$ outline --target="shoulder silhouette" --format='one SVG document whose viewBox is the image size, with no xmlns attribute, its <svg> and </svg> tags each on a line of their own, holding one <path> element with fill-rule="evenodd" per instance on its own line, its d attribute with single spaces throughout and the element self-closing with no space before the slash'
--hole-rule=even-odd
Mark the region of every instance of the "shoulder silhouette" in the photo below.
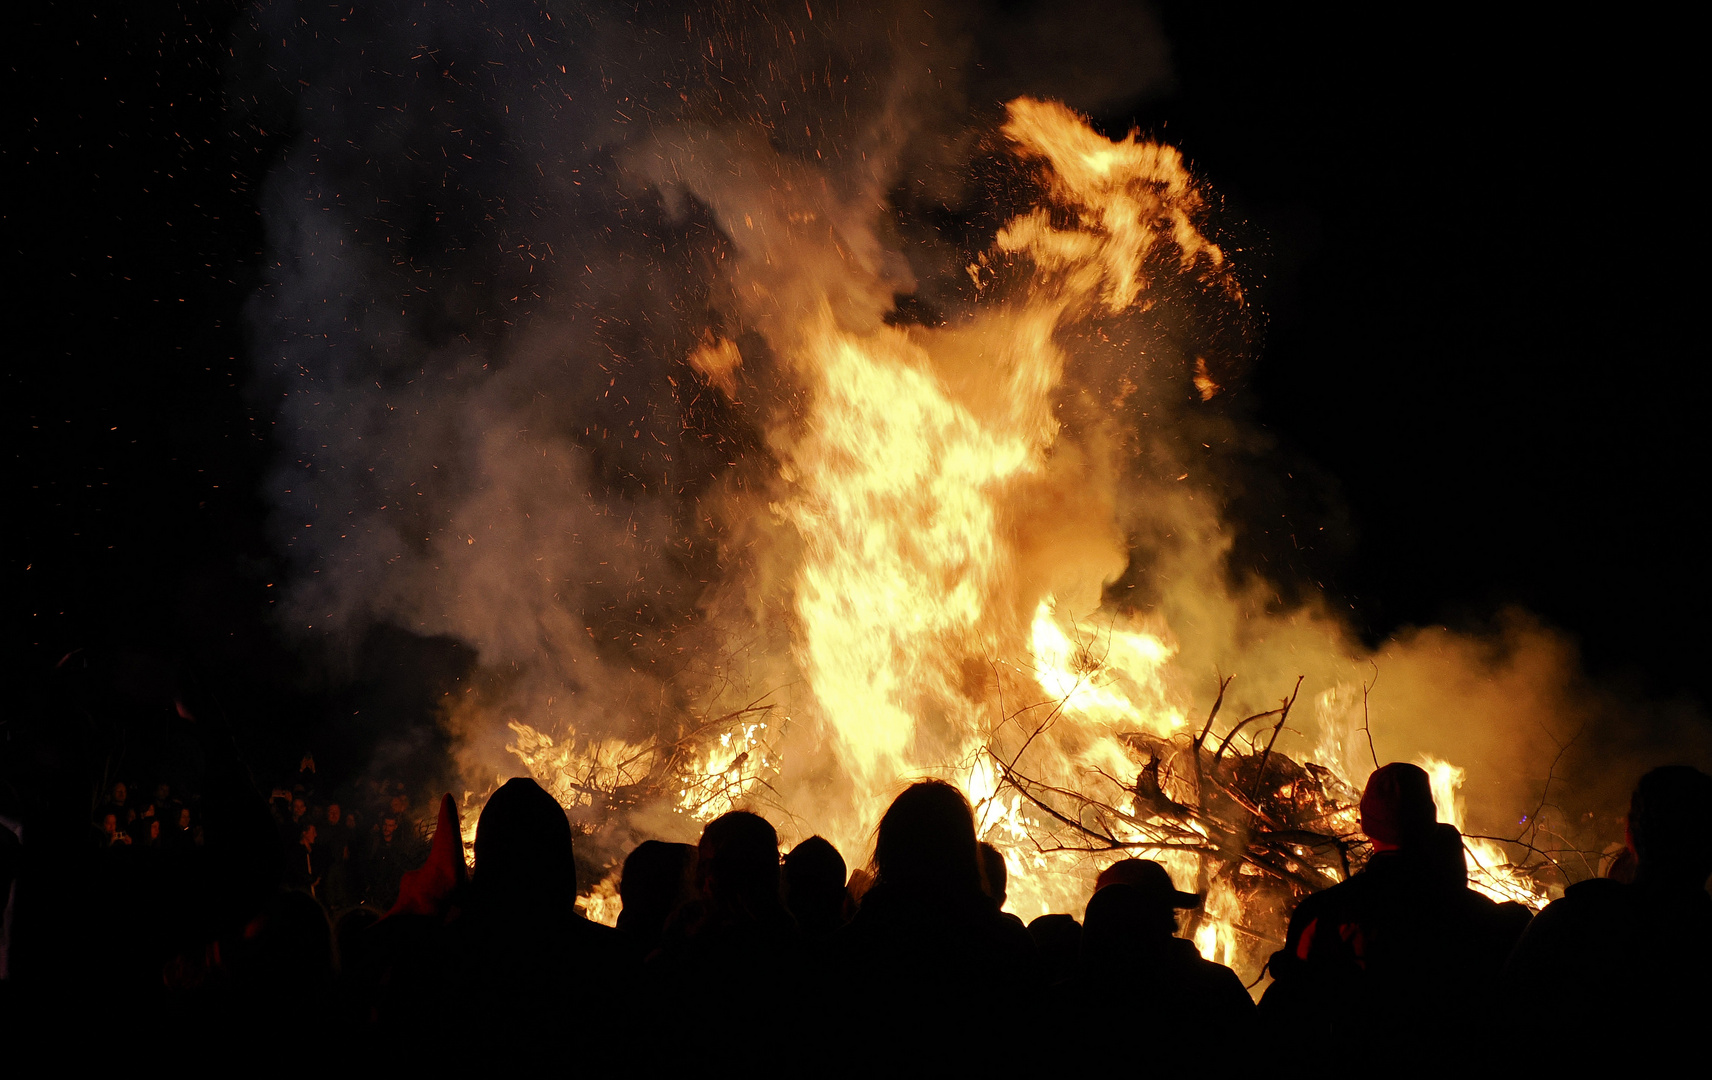
<svg viewBox="0 0 1712 1080">
<path fill-rule="evenodd" d="M 1506 967 L 1507 985 L 1520 1017 L 1546 1031 L 1604 1033 L 1595 1047 L 1573 1039 L 1549 1042 L 1550 1053 L 1562 1062 L 1587 1061 L 1589 1052 L 1608 1063 L 1681 1069 L 1688 1060 L 1682 1053 L 1705 1059 L 1698 1041 L 1712 1007 L 1707 971 L 1712 971 L 1712 900 L 1706 882 L 1712 871 L 1712 777 L 1689 766 L 1666 766 L 1649 771 L 1636 785 L 1631 800 L 1626 833 L 1630 880 L 1594 879 L 1575 884 L 1531 922 Z"/>
</svg>

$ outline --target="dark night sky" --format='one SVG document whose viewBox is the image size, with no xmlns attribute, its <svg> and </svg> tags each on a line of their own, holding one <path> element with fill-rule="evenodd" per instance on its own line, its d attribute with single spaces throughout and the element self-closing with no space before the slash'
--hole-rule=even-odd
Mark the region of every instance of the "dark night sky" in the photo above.
<svg viewBox="0 0 1712 1080">
<path fill-rule="evenodd" d="M 1264 352 L 1243 393 L 1288 454 L 1313 463 L 1348 511 L 1351 543 L 1304 555 L 1305 565 L 1375 635 L 1418 621 L 1477 625 L 1507 603 L 1522 604 L 1581 640 L 1591 671 L 1637 695 L 1707 697 L 1704 544 L 1691 508 L 1704 497 L 1695 437 L 1703 424 L 1694 378 L 1705 358 L 1696 291 L 1703 226 L 1688 161 L 1692 134 L 1687 34 L 1667 24 L 1544 23 L 1428 8 L 1415 15 L 1347 9 L 1262 14 L 1188 3 L 1163 5 L 1176 87 L 1103 124 L 1118 131 L 1132 122 L 1181 146 L 1251 239 L 1267 278 L 1258 298 L 1269 316 Z M 269 452 L 269 418 L 247 399 L 242 311 L 262 243 L 255 195 L 277 147 L 256 136 L 235 137 L 221 109 L 223 42 L 237 4 L 15 5 L 8 11 L 7 242 L 14 268 L 5 391 L 14 449 L 5 575 L 21 673 L 38 682 L 73 648 L 96 656 L 141 701 L 194 677 L 260 724 L 302 723 L 331 699 L 297 681 L 298 660 L 274 637 L 268 617 L 274 570 L 259 487 Z"/>
</svg>

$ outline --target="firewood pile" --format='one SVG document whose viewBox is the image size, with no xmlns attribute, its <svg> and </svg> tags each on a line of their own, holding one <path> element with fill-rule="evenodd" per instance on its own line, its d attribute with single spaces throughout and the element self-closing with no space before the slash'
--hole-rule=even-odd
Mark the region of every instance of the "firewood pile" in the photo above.
<svg viewBox="0 0 1712 1080">
<path fill-rule="evenodd" d="M 1301 684 L 1276 708 L 1244 718 L 1222 735 L 1213 735 L 1228 679 L 1221 684 L 1218 700 L 1198 733 L 1167 739 L 1137 732 L 1123 737 L 1141 767 L 1131 784 L 1101 771 L 1076 789 L 1044 783 L 1027 774 L 1026 764 L 993 758 L 1005 781 L 1027 800 L 1045 824 L 1035 842 L 1043 853 L 1078 852 L 1148 858 L 1171 852 L 1194 854 L 1199 868 L 1196 891 L 1220 898 L 1221 918 L 1239 932 L 1247 962 L 1235 966 L 1257 970 L 1269 952 L 1281 945 L 1290 912 L 1303 896 L 1345 879 L 1360 868 L 1372 850 L 1359 830 L 1359 793 L 1321 764 L 1299 762 L 1274 749 Z M 1191 915 L 1190 934 L 1206 911 Z"/>
</svg>

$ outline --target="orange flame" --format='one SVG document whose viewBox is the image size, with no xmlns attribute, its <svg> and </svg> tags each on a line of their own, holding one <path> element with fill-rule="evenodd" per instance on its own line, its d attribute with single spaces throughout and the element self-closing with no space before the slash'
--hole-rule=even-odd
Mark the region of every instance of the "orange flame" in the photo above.
<svg viewBox="0 0 1712 1080">
<path fill-rule="evenodd" d="M 1159 858 L 1183 885 L 1204 877 L 1203 853 L 1219 842 L 1201 823 L 1152 817 L 1135 795 L 1148 760 L 1136 741 L 1192 735 L 1179 639 L 1161 617 L 1138 618 L 1101 607 L 1098 591 L 1122 570 L 1122 554 L 1051 563 L 1024 542 L 1043 506 L 1068 504 L 1084 482 L 1075 464 L 1087 450 L 1064 439 L 1058 412 L 1067 361 L 1058 335 L 1076 323 L 1146 306 L 1159 274 L 1187 275 L 1232 303 L 1243 302 L 1223 251 L 1196 227 L 1205 203 L 1176 149 L 1136 138 L 1108 141 L 1062 104 L 1015 100 L 1002 129 L 1018 159 L 1040 169 L 1048 202 L 1012 219 L 970 269 L 982 302 L 969 316 L 942 327 L 896 326 L 849 315 L 850 300 L 887 291 L 867 278 L 870 248 L 832 230 L 850 214 L 815 201 L 816 185 L 787 180 L 746 205 L 736 195 L 710 199 L 738 249 L 735 294 L 804 385 L 804 412 L 770 433 L 780 474 L 769 521 L 757 523 L 789 557 L 787 667 L 805 692 L 761 718 L 744 715 L 688 754 L 656 743 L 551 736 L 516 721 L 510 751 L 567 807 L 665 767 L 675 773 L 676 811 L 697 822 L 744 804 L 771 811 L 786 837 L 821 833 L 850 855 L 865 852 L 878 815 L 906 781 L 930 774 L 956 781 L 972 802 L 982 834 L 1005 851 L 1012 909 L 1024 916 L 1081 909 L 1096 871 L 1128 853 Z M 1014 770 L 1067 790 L 1096 786 L 1109 798 L 1115 849 L 1091 852 L 1051 840 L 1058 826 L 1012 782 Z M 1243 923 L 1242 899 L 1229 881 L 1212 887 L 1193 937 L 1204 956 L 1235 962 Z M 1540 899 L 1493 845 L 1470 844 L 1477 886 L 1502 898 Z M 741 359 L 731 341 L 709 335 L 689 362 L 730 397 Z M 1290 632 L 1329 656 L 1341 646 L 1337 634 L 1308 625 Z M 1454 766 L 1431 763 L 1443 807 L 1458 807 Z M 994 289 L 982 276 L 1001 264 L 1028 271 L 1022 286 Z M 610 880 L 589 900 L 589 914 L 610 922 L 618 905 Z M 1348 708 L 1345 686 L 1321 694 L 1317 716 Z M 1323 729 L 1320 762 L 1336 774 L 1346 766 Z M 1193 380 L 1203 401 L 1219 391 L 1200 360 Z M 1242 633 L 1214 619 L 1196 632 L 1236 640 Z M 1186 549 L 1212 567 L 1219 551 L 1213 542 Z M 792 259 L 836 269 L 786 273 Z M 1355 832 L 1347 813 L 1326 827 Z M 1203 567 L 1194 583 L 1219 580 Z"/>
</svg>

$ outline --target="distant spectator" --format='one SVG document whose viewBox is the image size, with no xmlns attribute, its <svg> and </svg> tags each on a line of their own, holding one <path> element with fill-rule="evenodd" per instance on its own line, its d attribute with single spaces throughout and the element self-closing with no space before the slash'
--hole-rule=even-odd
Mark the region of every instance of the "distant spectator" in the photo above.
<svg viewBox="0 0 1712 1080">
<path fill-rule="evenodd" d="M 316 845 L 322 883 L 316 894 L 332 912 L 340 912 L 359 902 L 352 866 L 351 840 L 340 804 L 334 801 L 328 804 L 323 815 L 324 823 L 318 826 Z"/>
<path fill-rule="evenodd" d="M 312 754 L 306 751 L 300 761 L 294 788 L 311 795 L 317 790 L 318 780 L 316 764 Z"/>
<path fill-rule="evenodd" d="M 171 827 L 176 818 L 181 802 L 173 797 L 172 789 L 169 783 L 162 781 L 156 785 L 153 795 L 145 812 L 151 816 L 159 818 L 167 828 Z"/>
<path fill-rule="evenodd" d="M 317 828 L 313 822 L 308 822 L 304 826 L 296 842 L 287 847 L 284 883 L 287 887 L 302 890 L 315 896 L 322 877 L 322 858 L 316 849 Z"/>
<path fill-rule="evenodd" d="M 118 814 L 108 811 L 101 816 L 99 833 L 101 846 L 110 848 L 119 847 L 128 847 L 133 843 L 133 839 L 128 831 L 120 827 Z"/>
<path fill-rule="evenodd" d="M 171 850 L 178 851 L 187 850 L 197 845 L 196 831 L 193 826 L 193 813 L 188 806 L 179 806 L 170 826 L 165 829 L 163 835 L 164 846 Z"/>
<path fill-rule="evenodd" d="M 118 828 L 127 830 L 137 818 L 136 807 L 129 801 L 127 785 L 121 781 L 115 781 L 110 788 L 109 797 L 97 813 L 96 818 L 98 822 L 108 814 L 114 815 Z"/>
<path fill-rule="evenodd" d="M 319 816 L 317 842 L 325 848 L 329 860 L 345 860 L 351 858 L 353 842 L 351 824 L 340 803 L 331 801 Z"/>
<path fill-rule="evenodd" d="M 396 899 L 403 873 L 414 868 L 410 861 L 411 845 L 401 832 L 399 817 L 389 813 L 382 816 L 365 859 L 366 895 L 368 902 L 383 910 L 390 908 Z"/>
</svg>

